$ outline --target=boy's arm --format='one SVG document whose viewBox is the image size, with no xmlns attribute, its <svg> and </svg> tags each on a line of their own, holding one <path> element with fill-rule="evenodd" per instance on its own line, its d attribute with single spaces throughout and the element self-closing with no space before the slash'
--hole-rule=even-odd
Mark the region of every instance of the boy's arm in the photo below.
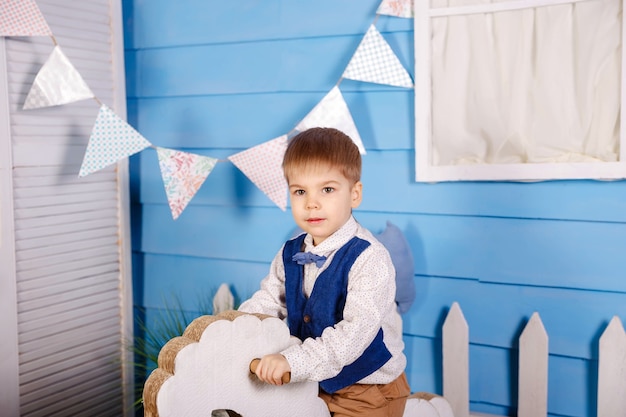
<svg viewBox="0 0 626 417">
<path fill-rule="evenodd" d="M 243 312 L 252 313 L 260 313 L 270 315 L 281 319 L 285 318 L 287 313 L 285 301 L 285 279 L 284 266 L 282 260 L 282 247 L 272 262 L 269 273 L 261 282 L 259 290 L 255 292 L 251 298 L 242 303 L 238 310 Z"/>
<path fill-rule="evenodd" d="M 282 352 L 290 364 L 292 381 L 312 380 L 321 381 L 336 376 L 344 367 L 358 358 L 371 343 L 383 324 L 384 320 L 396 313 L 395 296 L 395 271 L 387 250 L 381 245 L 371 245 L 357 258 L 349 275 L 348 293 L 342 320 L 333 327 L 326 328 L 320 337 L 307 339 L 300 345 L 293 346 Z"/>
</svg>

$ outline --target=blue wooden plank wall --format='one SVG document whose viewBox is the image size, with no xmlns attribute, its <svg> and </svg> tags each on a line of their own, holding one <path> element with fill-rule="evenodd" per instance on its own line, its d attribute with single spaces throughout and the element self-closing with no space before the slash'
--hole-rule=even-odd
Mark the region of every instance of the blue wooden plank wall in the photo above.
<svg viewBox="0 0 626 417">
<path fill-rule="evenodd" d="M 486 182 L 419 184 L 414 182 L 414 111 L 412 90 L 348 81 L 339 84 L 368 152 L 364 159 L 364 201 L 355 216 L 374 232 L 381 232 L 388 220 L 401 227 L 409 240 L 416 263 L 417 301 L 403 319 L 411 389 L 441 393 L 441 325 L 452 302 L 459 301 L 470 327 L 471 410 L 512 415 L 516 402 L 517 374 L 516 370 L 517 338 L 533 312 L 539 312 L 549 335 L 549 412 L 551 416 L 595 416 L 598 338 L 614 314 L 626 320 L 626 182 L 558 181 L 532 183 Z M 215 1 L 125 0 L 127 86 L 129 122 L 155 145 L 222 158 L 287 133 L 317 104 L 339 79 L 368 26 L 374 21 L 378 0 L 259 0 Z M 147 308 L 147 317 L 162 308 L 168 295 L 177 294 L 186 308 L 193 310 L 199 297 L 210 297 L 221 282 L 229 283 L 240 302 L 257 289 L 277 249 L 294 230 L 290 213 L 281 211 L 230 163 L 220 162 L 178 220 L 172 220 L 166 200 L 155 151 L 150 148 L 131 158 L 135 304 Z M 381 16 L 376 24 L 411 74 L 413 70 L 413 20 Z"/>
</svg>

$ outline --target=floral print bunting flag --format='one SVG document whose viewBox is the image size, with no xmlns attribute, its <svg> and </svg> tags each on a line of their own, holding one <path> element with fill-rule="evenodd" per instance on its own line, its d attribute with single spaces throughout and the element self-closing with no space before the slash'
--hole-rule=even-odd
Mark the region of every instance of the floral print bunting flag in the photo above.
<svg viewBox="0 0 626 417">
<path fill-rule="evenodd" d="M 394 16 L 404 18 L 410 18 L 414 17 L 413 6 L 413 0 L 383 0 L 376 12 L 377 14 Z"/>
<path fill-rule="evenodd" d="M 202 185 L 217 163 L 218 159 L 180 151 L 165 148 L 157 147 L 158 160 L 167 198 L 173 219 L 176 220 Z"/>
</svg>

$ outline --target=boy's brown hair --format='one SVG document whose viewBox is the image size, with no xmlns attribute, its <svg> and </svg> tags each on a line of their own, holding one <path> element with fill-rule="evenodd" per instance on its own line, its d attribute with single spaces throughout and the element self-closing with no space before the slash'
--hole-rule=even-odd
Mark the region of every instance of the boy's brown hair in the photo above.
<svg viewBox="0 0 626 417">
<path fill-rule="evenodd" d="M 284 173 L 288 183 L 290 174 L 298 169 L 320 165 L 328 165 L 339 170 L 347 179 L 353 183 L 360 181 L 361 173 L 361 156 L 358 148 L 348 135 L 334 128 L 328 128 L 314 127 L 299 133 L 290 140 L 282 164 Z"/>
</svg>

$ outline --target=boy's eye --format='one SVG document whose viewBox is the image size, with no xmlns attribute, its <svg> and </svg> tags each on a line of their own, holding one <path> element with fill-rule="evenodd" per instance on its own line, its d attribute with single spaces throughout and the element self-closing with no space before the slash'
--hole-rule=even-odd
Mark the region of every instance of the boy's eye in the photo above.
<svg viewBox="0 0 626 417">
<path fill-rule="evenodd" d="M 332 187 L 324 187 L 323 190 L 324 193 L 330 193 L 334 191 L 334 188 Z"/>
<path fill-rule="evenodd" d="M 293 191 L 293 193 L 296 195 L 304 195 L 305 193 L 305 191 L 301 189 L 298 189 Z"/>
</svg>

